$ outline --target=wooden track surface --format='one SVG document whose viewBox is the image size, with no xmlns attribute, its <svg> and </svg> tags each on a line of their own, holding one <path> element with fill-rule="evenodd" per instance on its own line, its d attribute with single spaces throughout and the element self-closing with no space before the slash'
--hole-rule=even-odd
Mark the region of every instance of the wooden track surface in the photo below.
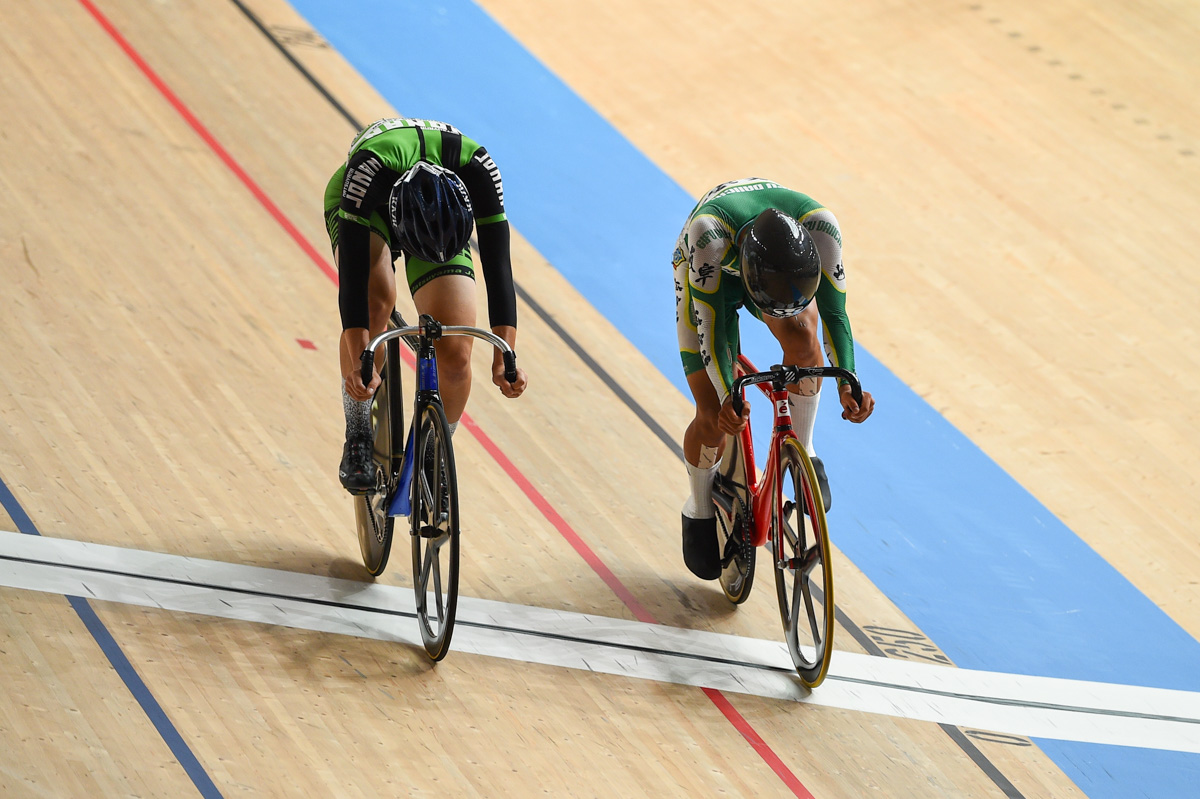
<svg viewBox="0 0 1200 799">
<path fill-rule="evenodd" d="M 556 5 L 553 18 L 534 0 L 488 0 L 483 7 L 694 195 L 723 179 L 760 172 L 823 199 L 847 230 L 857 337 L 1194 636 L 1200 636 L 1196 394 L 1199 216 L 1200 114 L 1194 102 L 1200 11 L 1180 3 L 1130 6 L 855 3 L 828 13 L 750 1 L 732 23 L 717 4 L 607 2 Z M 340 449 L 336 289 L 318 261 L 328 258 L 318 199 L 354 130 L 233 3 L 103 1 L 98 9 L 296 231 L 293 237 L 82 4 L 9 1 L 0 47 L 0 476 L 42 535 L 361 580 L 351 505 L 334 476 Z M 98 602 L 94 609 L 221 792 L 264 796 L 507 795 L 791 795 L 784 783 L 700 689 L 453 653 L 434 669 L 419 651 L 392 643 Z M 779 622 L 767 590 L 736 611 L 687 573 L 676 551 L 684 472 L 678 460 L 527 303 L 521 303 L 520 356 L 534 387 L 514 403 L 479 379 L 467 412 L 649 613 L 662 623 L 774 640 Z M 0 640 L 9 699 L 0 705 L 0 793 L 13 796 L 190 795 L 191 782 L 64 597 L 0 588 Z M 1003 796 L 997 780 L 936 724 L 732 695 L 728 700 L 814 796 Z M 461 430 L 454 439 L 464 493 L 463 595 L 628 619 L 633 613 L 476 439 Z M 690 416 L 688 403 L 518 235 L 513 252 L 518 282 L 664 429 L 677 436 Z M 395 112 L 279 0 L 246 4 L 357 120 Z M 1037 748 L 975 741 L 982 758 L 1025 798 L 1082 795 Z M 858 625 L 913 630 L 913 625 L 844 558 L 838 563 L 842 611 Z M 729 114 L 754 127 L 754 148 L 726 147 Z M 745 64 L 706 58 L 730 39 L 755 43 Z M 381 583 L 407 586 L 406 550 L 398 548 Z M 696 87 L 732 100 L 729 108 L 697 102 Z M 839 650 L 869 651 L 843 628 Z"/>
</svg>

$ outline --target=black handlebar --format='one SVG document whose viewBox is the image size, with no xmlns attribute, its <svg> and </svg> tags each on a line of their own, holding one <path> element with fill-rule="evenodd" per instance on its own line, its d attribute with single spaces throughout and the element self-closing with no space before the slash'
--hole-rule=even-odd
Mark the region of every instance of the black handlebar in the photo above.
<svg viewBox="0 0 1200 799">
<path fill-rule="evenodd" d="M 518 378 L 516 363 L 516 353 L 513 351 L 507 351 L 503 353 L 504 371 L 504 379 L 510 383 L 514 383 Z"/>
<path fill-rule="evenodd" d="M 776 365 L 769 371 L 746 375 L 735 379 L 731 393 L 732 409 L 740 417 L 744 406 L 743 390 L 746 386 L 769 382 L 781 387 L 809 377 L 834 377 L 845 380 L 850 384 L 853 398 L 861 405 L 862 401 L 861 384 L 853 372 L 839 367 L 804 367 Z"/>
<path fill-rule="evenodd" d="M 373 376 L 374 366 L 374 350 L 367 349 L 363 351 L 360 357 L 361 365 L 361 378 L 364 387 L 368 387 Z"/>
</svg>

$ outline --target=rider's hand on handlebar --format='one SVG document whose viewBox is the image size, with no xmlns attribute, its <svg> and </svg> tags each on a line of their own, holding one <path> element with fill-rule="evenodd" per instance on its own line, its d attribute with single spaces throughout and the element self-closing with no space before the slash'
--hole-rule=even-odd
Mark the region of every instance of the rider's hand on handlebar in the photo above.
<svg viewBox="0 0 1200 799">
<path fill-rule="evenodd" d="M 737 434 L 745 428 L 748 421 L 750 411 L 749 404 L 743 404 L 741 416 L 735 412 L 732 406 L 732 397 L 727 397 L 723 403 L 719 412 L 717 420 L 718 429 L 724 434 L 729 435 Z"/>
<path fill-rule="evenodd" d="M 360 402 L 369 400 L 381 381 L 377 363 L 369 385 L 364 386 L 362 382 L 360 356 L 370 340 L 370 332 L 364 328 L 350 328 L 342 331 L 339 343 L 342 370 L 346 393 L 353 399 Z"/>
<path fill-rule="evenodd" d="M 842 418 L 855 423 L 862 423 L 870 416 L 874 408 L 874 401 L 872 396 L 869 392 L 863 391 L 861 404 L 854 400 L 850 385 L 846 384 L 839 387 L 839 398 L 843 409 Z"/>
<path fill-rule="evenodd" d="M 364 387 L 359 369 L 355 368 L 348 374 L 344 376 L 346 392 L 351 398 L 357 401 L 365 401 L 370 399 L 381 382 L 381 378 L 378 368 L 374 368 L 371 382 Z"/>
<path fill-rule="evenodd" d="M 527 387 L 527 376 L 523 369 L 517 366 L 517 380 L 511 383 L 504 378 L 505 365 L 498 355 L 492 366 L 492 381 L 507 398 L 514 398 L 519 397 Z"/>
</svg>

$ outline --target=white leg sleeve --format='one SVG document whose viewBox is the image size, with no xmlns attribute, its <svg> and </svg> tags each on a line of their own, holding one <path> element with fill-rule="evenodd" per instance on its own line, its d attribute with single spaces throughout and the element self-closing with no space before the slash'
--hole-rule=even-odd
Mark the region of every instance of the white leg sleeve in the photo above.
<svg viewBox="0 0 1200 799">
<path fill-rule="evenodd" d="M 686 464 L 691 486 L 691 493 L 683 509 L 683 514 L 692 519 L 706 519 L 715 517 L 712 499 L 712 484 L 717 469 L 716 465 L 708 467 L 699 467 Z"/>
<path fill-rule="evenodd" d="M 801 395 L 789 392 L 788 396 L 793 418 L 793 427 L 800 442 L 810 457 L 815 455 L 812 439 L 820 396 L 820 391 L 810 396 Z"/>
</svg>

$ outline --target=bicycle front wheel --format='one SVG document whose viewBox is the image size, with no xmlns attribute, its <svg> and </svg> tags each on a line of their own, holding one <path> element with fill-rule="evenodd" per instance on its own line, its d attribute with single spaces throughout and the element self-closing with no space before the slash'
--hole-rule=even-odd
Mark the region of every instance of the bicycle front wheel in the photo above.
<svg viewBox="0 0 1200 799">
<path fill-rule="evenodd" d="M 435 661 L 442 659 L 448 651 L 454 625 L 457 601 L 459 568 L 459 527 L 457 483 L 449 428 L 440 402 L 426 402 L 419 410 L 415 440 L 411 517 L 412 527 L 412 555 L 417 615 L 423 642 L 428 655 Z"/>
<path fill-rule="evenodd" d="M 788 439 L 784 443 L 781 455 L 781 489 L 785 494 L 782 498 L 781 508 L 772 524 L 772 537 L 776 571 L 775 575 L 779 607 L 789 652 L 803 684 L 812 689 L 824 680 L 831 660 L 834 625 L 833 575 L 828 532 L 818 481 L 809 458 L 796 440 Z"/>
</svg>

